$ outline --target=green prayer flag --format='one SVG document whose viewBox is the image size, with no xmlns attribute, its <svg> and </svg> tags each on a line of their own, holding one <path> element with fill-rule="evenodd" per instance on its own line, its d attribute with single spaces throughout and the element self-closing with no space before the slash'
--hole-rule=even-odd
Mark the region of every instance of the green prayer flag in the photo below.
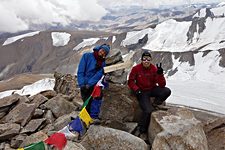
<svg viewBox="0 0 225 150">
<path fill-rule="evenodd" d="M 43 141 L 40 142 L 31 144 L 31 145 L 24 147 L 24 150 L 45 150 L 45 146 Z"/>
<path fill-rule="evenodd" d="M 90 96 L 84 103 L 82 107 L 82 109 L 87 106 L 92 96 Z"/>
</svg>

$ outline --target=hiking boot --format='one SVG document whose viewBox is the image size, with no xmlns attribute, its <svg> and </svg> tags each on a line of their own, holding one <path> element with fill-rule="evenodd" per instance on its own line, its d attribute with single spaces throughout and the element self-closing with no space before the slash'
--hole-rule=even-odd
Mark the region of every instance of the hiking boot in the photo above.
<svg viewBox="0 0 225 150">
<path fill-rule="evenodd" d="M 100 125 L 101 124 L 101 120 L 98 118 L 95 119 L 94 118 L 92 124 L 96 125 Z"/>
<path fill-rule="evenodd" d="M 139 137 L 140 138 L 144 140 L 144 141 L 147 140 L 148 140 L 148 136 L 147 133 L 141 133 Z"/>
<path fill-rule="evenodd" d="M 140 131 L 140 127 L 138 126 L 130 133 L 133 134 L 135 136 L 139 137 L 141 133 Z"/>
<path fill-rule="evenodd" d="M 152 104 L 155 110 L 160 110 L 167 111 L 169 109 L 166 105 L 165 107 L 165 104 L 158 105 L 154 103 Z"/>
</svg>

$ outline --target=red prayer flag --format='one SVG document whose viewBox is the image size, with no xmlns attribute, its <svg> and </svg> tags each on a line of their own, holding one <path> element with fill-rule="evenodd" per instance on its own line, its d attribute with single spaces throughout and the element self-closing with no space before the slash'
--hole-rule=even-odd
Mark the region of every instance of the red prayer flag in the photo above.
<svg viewBox="0 0 225 150">
<path fill-rule="evenodd" d="M 94 89 L 91 95 L 93 98 L 98 97 L 102 96 L 101 95 L 101 87 L 97 85 L 95 85 Z"/>
<path fill-rule="evenodd" d="M 45 143 L 51 145 L 55 146 L 58 150 L 64 150 L 62 149 L 66 146 L 67 140 L 64 134 L 62 133 L 56 133 L 52 134 L 49 138 L 44 141 Z"/>
</svg>

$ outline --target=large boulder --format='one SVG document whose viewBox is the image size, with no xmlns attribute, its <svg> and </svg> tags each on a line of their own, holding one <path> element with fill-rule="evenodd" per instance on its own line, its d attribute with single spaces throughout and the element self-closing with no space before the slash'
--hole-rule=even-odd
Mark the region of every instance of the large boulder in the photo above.
<svg viewBox="0 0 225 150">
<path fill-rule="evenodd" d="M 63 98 L 61 94 L 59 94 L 55 97 L 54 97 L 46 102 L 44 105 L 47 109 L 50 109 L 56 118 L 57 118 L 65 114 L 68 114 L 77 109 L 77 108 L 73 103 L 69 102 L 65 99 Z"/>
<path fill-rule="evenodd" d="M 148 148 L 147 144 L 141 139 L 126 132 L 110 128 L 101 126 L 97 126 L 93 125 L 88 129 L 87 134 L 81 142 L 81 143 L 86 149 L 99 150 L 108 150 L 112 149 L 119 150 L 128 150 L 126 149 L 135 150 L 147 150 Z"/>
<path fill-rule="evenodd" d="M 169 150 L 173 149 L 198 150 L 207 150 L 208 148 L 206 136 L 203 129 L 201 122 L 196 119 L 191 111 L 188 110 L 183 108 L 172 108 L 174 109 L 170 109 L 167 111 L 159 111 L 152 113 L 150 126 L 149 127 L 148 134 L 149 140 L 152 144 L 152 150 Z"/>
<path fill-rule="evenodd" d="M 104 100 L 102 104 L 100 114 L 100 118 L 104 120 L 116 120 L 122 122 L 131 121 L 136 121 L 141 111 L 137 101 L 135 97 L 131 95 L 131 93 L 128 87 L 125 85 L 110 84 L 108 90 L 107 88 L 104 92 Z"/>
<path fill-rule="evenodd" d="M 61 93 L 67 95 L 71 95 L 72 93 L 72 96 L 75 92 L 76 90 L 76 81 L 75 76 L 73 76 L 70 74 L 64 74 L 66 75 L 56 72 L 54 74 L 55 79 L 55 83 L 54 90 L 55 91 L 58 93 Z"/>
</svg>

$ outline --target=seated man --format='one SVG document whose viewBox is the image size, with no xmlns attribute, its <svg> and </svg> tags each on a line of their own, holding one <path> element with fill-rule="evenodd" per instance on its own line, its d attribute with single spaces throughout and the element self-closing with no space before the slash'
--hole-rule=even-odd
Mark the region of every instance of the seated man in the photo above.
<svg viewBox="0 0 225 150">
<path fill-rule="evenodd" d="M 138 124 L 138 128 L 141 134 L 147 132 L 150 121 L 150 117 L 155 105 L 160 105 L 170 96 L 171 92 L 170 88 L 165 87 L 166 83 L 166 81 L 163 74 L 163 70 L 161 66 L 161 62 L 159 66 L 157 64 L 157 67 L 151 63 L 152 58 L 150 53 L 146 50 L 142 55 L 141 59 L 141 63 L 133 67 L 129 76 L 128 83 L 129 88 L 134 91 L 138 100 L 140 106 L 143 112 L 139 123 Z M 150 97 L 155 97 L 155 101 L 153 103 L 150 99 Z"/>
</svg>

